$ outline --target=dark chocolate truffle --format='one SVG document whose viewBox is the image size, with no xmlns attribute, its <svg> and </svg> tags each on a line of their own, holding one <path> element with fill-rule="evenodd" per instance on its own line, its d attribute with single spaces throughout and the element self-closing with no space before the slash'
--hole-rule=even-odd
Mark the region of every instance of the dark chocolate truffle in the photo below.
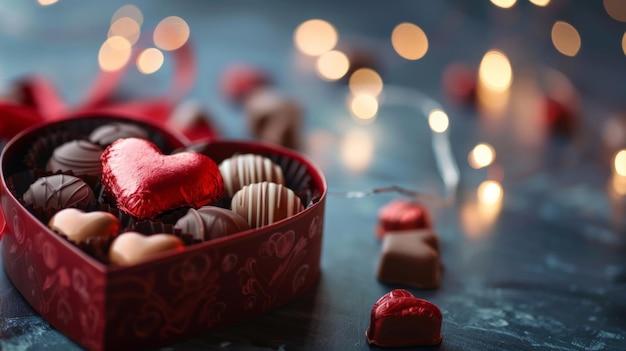
<svg viewBox="0 0 626 351">
<path fill-rule="evenodd" d="M 252 228 L 258 228 L 292 216 L 303 210 L 300 198 L 290 189 L 282 185 L 270 182 L 262 182 L 248 185 L 244 187 L 235 194 L 231 203 L 231 209 L 246 219 Z"/>
<path fill-rule="evenodd" d="M 100 157 L 103 152 L 102 147 L 85 140 L 74 140 L 63 144 L 55 149 L 52 156 L 47 163 L 46 170 L 53 172 L 64 172 L 71 171 L 76 175 L 86 175 L 99 177 L 102 172 L 102 166 Z"/>
<path fill-rule="evenodd" d="M 245 101 L 244 107 L 248 122 L 249 131 L 254 136 L 265 142 L 283 146 L 288 148 L 297 149 L 300 140 L 301 109 L 298 103 L 270 89 L 262 89 L 256 91 L 249 97 Z"/>
<path fill-rule="evenodd" d="M 443 317 L 439 308 L 434 304 L 428 301 L 414 297 L 408 290 L 396 289 L 381 297 L 373 306 L 371 313 L 370 325 L 366 333 L 367 343 L 387 347 L 422 346 L 439 344 L 442 339 L 441 329 Z"/>
<path fill-rule="evenodd" d="M 84 181 L 79 178 L 68 175 L 59 174 L 37 179 L 23 195 L 23 200 L 26 205 L 36 208 L 50 209 L 57 210 L 70 207 L 86 208 L 95 202 L 95 197 L 93 191 Z"/>
<path fill-rule="evenodd" d="M 144 139 L 148 139 L 149 136 L 146 130 L 136 125 L 128 123 L 120 123 L 117 122 L 113 123 L 109 123 L 101 126 L 93 130 L 89 136 L 89 140 L 93 143 L 105 147 L 111 144 L 118 139 L 123 138 L 128 138 L 132 137 Z"/>
<path fill-rule="evenodd" d="M 423 289 L 430 289 L 439 287 L 441 274 L 441 265 L 439 255 L 439 242 L 437 234 L 431 230 L 415 230 L 413 231 L 390 232 L 384 236 L 381 255 L 379 261 L 377 271 L 377 276 L 380 281 L 393 284 L 402 284 Z"/>
<path fill-rule="evenodd" d="M 281 168 L 268 158 L 260 155 L 250 154 L 238 154 L 226 159 L 220 163 L 219 167 L 224 183 L 225 195 L 231 197 L 239 190 L 243 187 L 250 184 L 266 181 L 284 185 L 285 181 L 283 173 Z"/>
<path fill-rule="evenodd" d="M 175 228 L 180 229 L 183 233 L 191 235 L 196 239 L 202 241 L 207 241 L 250 229 L 250 227 L 246 220 L 241 215 L 229 210 L 213 206 L 205 206 L 198 209 L 189 209 L 186 215 L 179 219 L 175 224 Z"/>
</svg>

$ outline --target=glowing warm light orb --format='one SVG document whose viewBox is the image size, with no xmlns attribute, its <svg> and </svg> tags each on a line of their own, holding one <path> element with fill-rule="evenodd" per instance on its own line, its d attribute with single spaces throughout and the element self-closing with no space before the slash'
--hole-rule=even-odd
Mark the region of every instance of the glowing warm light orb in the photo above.
<svg viewBox="0 0 626 351">
<path fill-rule="evenodd" d="M 518 0 L 490 0 L 492 4 L 493 4 L 501 8 L 507 9 L 512 7 L 516 2 Z"/>
<path fill-rule="evenodd" d="M 624 196 L 626 196 L 626 177 L 614 173 L 611 179 L 611 184 L 614 192 L 619 195 Z"/>
<path fill-rule="evenodd" d="M 609 16 L 618 21 L 626 22 L 626 2 L 622 0 L 604 0 L 603 3 L 605 9 Z"/>
<path fill-rule="evenodd" d="M 115 23 L 118 20 L 125 17 L 133 19 L 140 27 L 143 23 L 143 15 L 141 11 L 137 6 L 133 5 L 126 5 L 119 8 L 113 15 L 111 20 L 111 24 Z"/>
<path fill-rule="evenodd" d="M 486 53 L 481 61 L 479 68 L 479 74 L 478 74 L 480 83 L 496 91 L 504 91 L 509 89 L 512 84 L 513 76 L 511 65 L 507 56 L 503 53 L 497 50 L 491 50 Z"/>
<path fill-rule="evenodd" d="M 138 55 L 136 64 L 138 69 L 142 73 L 147 74 L 151 74 L 159 70 L 162 66 L 164 61 L 164 57 L 163 53 L 159 50 L 155 48 L 149 48 L 144 50 Z"/>
<path fill-rule="evenodd" d="M 537 6 L 542 7 L 543 7 L 547 6 L 550 2 L 550 0 L 528 0 L 533 4 Z"/>
<path fill-rule="evenodd" d="M 344 53 L 339 51 L 334 50 L 325 53 L 318 57 L 316 64 L 317 73 L 324 79 L 333 81 L 342 78 L 348 71 L 350 65 L 348 57 Z"/>
<path fill-rule="evenodd" d="M 365 120 L 369 120 L 375 117 L 378 111 L 378 103 L 377 99 L 373 96 L 364 94 L 354 96 L 352 100 L 350 105 L 350 109 L 353 115 L 358 118 Z"/>
<path fill-rule="evenodd" d="M 428 38 L 422 29 L 416 25 L 411 23 L 401 23 L 395 27 L 392 33 L 391 39 L 394 50 L 402 57 L 408 60 L 417 60 L 423 57 L 428 52 Z"/>
<path fill-rule="evenodd" d="M 54 4 L 59 1 L 57 0 L 38 0 L 38 3 L 43 6 L 46 6 Z"/>
<path fill-rule="evenodd" d="M 469 162 L 472 167 L 476 169 L 482 168 L 488 166 L 494 162 L 495 158 L 495 152 L 494 148 L 490 145 L 486 143 L 482 143 L 475 146 L 468 156 Z"/>
<path fill-rule="evenodd" d="M 622 149 L 615 155 L 614 160 L 614 168 L 616 173 L 622 176 L 626 176 L 626 149 Z"/>
<path fill-rule="evenodd" d="M 488 180 L 481 183 L 478 188 L 477 192 L 478 198 L 480 203 L 487 204 L 495 204 L 501 201 L 503 194 L 503 190 L 501 185 L 499 182 L 492 180 Z"/>
<path fill-rule="evenodd" d="M 311 19 L 300 24 L 294 32 L 294 43 L 298 50 L 307 55 L 314 56 L 318 56 L 331 50 L 334 48 L 338 41 L 338 35 L 336 30 L 330 23 L 320 19 Z"/>
<path fill-rule="evenodd" d="M 622 49 L 625 55 L 626 55 L 626 34 L 625 32 L 622 38 Z"/>
<path fill-rule="evenodd" d="M 343 161 L 347 168 L 353 171 L 361 171 L 367 168 L 372 161 L 374 149 L 374 143 L 372 137 L 366 131 L 358 129 L 354 129 L 348 131 L 344 136 L 340 144 L 340 153 Z"/>
<path fill-rule="evenodd" d="M 188 40 L 190 33 L 189 27 L 185 20 L 176 16 L 171 16 L 162 20 L 155 29 L 153 36 L 154 44 L 160 49 L 167 51 L 175 50 L 183 46 Z"/>
<path fill-rule="evenodd" d="M 131 51 L 132 45 L 127 39 L 120 36 L 114 36 L 107 39 L 102 45 L 99 51 L 98 60 L 100 67 L 103 71 L 115 71 L 120 69 L 126 65 L 131 56 Z"/>
<path fill-rule="evenodd" d="M 431 130 L 437 133 L 441 133 L 445 132 L 448 128 L 449 124 L 449 119 L 447 115 L 444 111 L 437 109 L 430 111 L 428 118 L 428 122 Z"/>
<path fill-rule="evenodd" d="M 108 33 L 108 37 L 116 36 L 120 36 L 126 38 L 131 44 L 131 45 L 136 43 L 140 35 L 140 25 L 133 19 L 129 17 L 122 17 L 114 22 L 111 26 Z"/>
<path fill-rule="evenodd" d="M 562 21 L 558 21 L 553 25 L 551 33 L 552 41 L 554 46 L 561 54 L 572 57 L 576 55 L 580 49 L 581 45 L 581 39 L 578 31 L 570 24 Z"/>
<path fill-rule="evenodd" d="M 366 94 L 373 96 L 378 96 L 381 92 L 383 88 L 383 82 L 381 76 L 375 71 L 369 68 L 362 68 L 357 70 L 350 76 L 349 83 L 349 87 L 353 95 Z"/>
</svg>

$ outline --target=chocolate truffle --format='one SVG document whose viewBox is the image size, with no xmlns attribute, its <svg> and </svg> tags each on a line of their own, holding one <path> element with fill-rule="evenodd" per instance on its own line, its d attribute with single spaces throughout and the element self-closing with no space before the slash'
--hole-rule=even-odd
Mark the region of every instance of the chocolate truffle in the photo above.
<svg viewBox="0 0 626 351">
<path fill-rule="evenodd" d="M 244 187 L 235 194 L 231 203 L 231 209 L 246 219 L 252 228 L 258 228 L 289 217 L 303 210 L 300 198 L 290 189 L 282 185 L 270 182 L 262 182 L 248 185 Z"/>
<path fill-rule="evenodd" d="M 383 296 L 374 304 L 371 312 L 370 325 L 366 333 L 367 343 L 387 347 L 422 346 L 439 344 L 442 339 L 441 329 L 443 316 L 439 308 L 429 301 L 414 297 L 408 290 L 396 289 Z"/>
<path fill-rule="evenodd" d="M 71 171 L 76 175 L 86 175 L 98 177 L 101 175 L 102 167 L 100 157 L 103 152 L 102 147 L 85 140 L 74 140 L 61 145 L 54 150 L 52 156 L 47 163 L 46 170 L 52 172 L 64 172 Z"/>
<path fill-rule="evenodd" d="M 397 231 L 419 229 L 432 227 L 432 223 L 430 214 L 425 207 L 415 202 L 402 199 L 397 199 L 392 201 L 380 209 L 378 213 L 378 223 L 375 232 L 378 237 L 382 238 L 390 231 Z"/>
<path fill-rule="evenodd" d="M 265 142 L 283 146 L 288 148 L 297 149 L 300 137 L 301 113 L 301 108 L 295 101 L 280 94 L 270 89 L 259 89 L 246 99 L 244 107 L 250 133 L 255 137 Z"/>
<path fill-rule="evenodd" d="M 78 209 L 68 208 L 57 212 L 50 220 L 48 224 L 51 229 L 66 236 L 68 240 L 77 243 L 84 242 L 93 237 L 104 237 L 116 235 L 120 227 L 120 223 L 117 217 L 110 213 L 101 211 L 88 212 L 84 212 Z"/>
<path fill-rule="evenodd" d="M 91 188 L 81 179 L 70 175 L 59 174 L 37 179 L 27 190 L 23 195 L 23 200 L 26 205 L 35 208 L 39 208 L 57 210 L 70 207 L 74 207 L 85 208 L 95 203 L 95 196 Z"/>
<path fill-rule="evenodd" d="M 111 263 L 122 265 L 131 265 L 136 264 L 162 253 L 173 250 L 178 251 L 183 249 L 184 245 L 181 239 L 171 234 L 155 234 L 148 236 L 133 232 L 127 232 L 121 234 L 113 241 L 109 250 L 109 259 Z"/>
<path fill-rule="evenodd" d="M 282 170 L 279 166 L 275 164 L 268 158 L 260 155 L 248 154 L 240 154 L 224 160 L 220 163 L 219 168 L 224 180 L 225 195 L 231 197 L 239 190 L 243 187 L 250 184 L 266 181 L 284 185 L 285 181 Z"/>
<path fill-rule="evenodd" d="M 402 284 L 417 288 L 426 289 L 439 288 L 441 276 L 441 266 L 439 252 L 439 242 L 437 234 L 431 230 L 413 230 L 415 231 L 391 232 L 387 233 L 383 239 L 382 250 L 377 269 L 377 277 L 381 282 L 393 284 Z"/>
<path fill-rule="evenodd" d="M 89 141 L 95 144 L 105 147 L 111 144 L 118 139 L 133 137 L 137 138 L 148 139 L 149 135 L 146 130 L 136 125 L 128 123 L 115 122 L 102 125 L 93 130 L 89 136 Z"/>
<path fill-rule="evenodd" d="M 212 206 L 205 206 L 198 209 L 189 209 L 186 215 L 179 219 L 175 224 L 175 228 L 180 229 L 183 233 L 192 235 L 194 239 L 202 241 L 207 241 L 250 229 L 248 222 L 240 215 L 232 211 L 218 207 Z"/>
</svg>

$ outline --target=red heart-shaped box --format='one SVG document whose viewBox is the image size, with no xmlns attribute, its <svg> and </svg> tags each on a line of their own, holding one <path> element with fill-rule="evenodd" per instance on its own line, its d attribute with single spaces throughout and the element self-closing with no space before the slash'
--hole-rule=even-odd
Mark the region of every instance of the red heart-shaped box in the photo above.
<svg viewBox="0 0 626 351">
<path fill-rule="evenodd" d="M 253 318 L 292 301 L 315 284 L 319 276 L 325 201 L 327 186 L 322 172 L 301 154 L 284 148 L 249 142 L 216 141 L 201 149 L 217 163 L 236 153 L 254 153 L 270 157 L 284 169 L 288 186 L 297 188 L 310 196 L 305 210 L 291 217 L 263 227 L 202 243 L 187 246 L 182 252 L 167 253 L 133 266 L 124 267 L 104 264 L 55 233 L 20 203 L 18 194 L 10 190 L 7 180 L 26 169 L 24 157 L 35 142 L 52 131 L 85 131 L 113 121 L 131 122 L 147 128 L 154 142 L 170 152 L 188 143 L 183 136 L 148 123 L 116 116 L 75 118 L 38 125 L 19 134 L 5 147 L 1 159 L 1 204 L 6 220 L 6 227 L 3 233 L 1 254 L 8 276 L 30 305 L 58 330 L 84 347 L 94 350 L 135 349 L 153 347 Z"/>
</svg>

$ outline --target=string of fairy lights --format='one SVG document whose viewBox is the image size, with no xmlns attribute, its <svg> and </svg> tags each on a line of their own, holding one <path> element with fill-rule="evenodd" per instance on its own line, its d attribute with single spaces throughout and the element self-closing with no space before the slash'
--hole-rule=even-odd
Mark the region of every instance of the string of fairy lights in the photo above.
<svg viewBox="0 0 626 351">
<path fill-rule="evenodd" d="M 141 73 L 152 74 L 160 70 L 165 60 L 164 52 L 176 50 L 186 43 L 190 35 L 189 25 L 181 17 L 171 16 L 163 19 L 154 29 L 151 42 L 143 42 L 139 53 L 132 52 L 141 36 L 143 17 L 141 10 L 133 5 L 127 5 L 118 9 L 112 17 L 108 34 L 98 53 L 98 64 L 103 71 L 114 71 L 126 66 L 134 58 L 134 64 Z M 295 48 L 302 54 L 315 58 L 315 71 L 320 78 L 326 81 L 336 81 L 344 78 L 350 71 L 350 60 L 347 54 L 338 49 L 339 34 L 333 25 L 325 20 L 317 18 L 304 21 L 294 29 L 293 39 Z M 484 53 L 477 70 L 476 94 L 477 104 L 483 107 L 483 114 L 497 114 L 502 112 L 509 102 L 511 86 L 514 79 L 514 70 L 508 57 L 504 51 L 493 48 Z M 372 68 L 362 68 L 352 71 L 348 80 L 350 92 L 346 106 L 353 117 L 360 122 L 372 122 L 377 116 L 380 98 L 384 90 L 385 85 L 379 73 Z M 415 23 L 404 22 L 396 25 L 391 32 L 390 41 L 395 52 L 405 60 L 416 61 L 429 54 L 429 41 L 427 33 Z M 555 19 L 551 29 L 550 39 L 555 49 L 562 55 L 574 57 L 580 52 L 582 45 L 581 37 L 574 24 Z M 612 150 L 612 175 L 609 185 L 610 194 L 622 199 L 626 194 L 626 149 Z M 487 142 L 480 142 L 469 151 L 467 159 L 470 166 L 476 169 L 492 166 L 498 157 L 495 148 Z M 479 202 L 499 206 L 503 197 L 503 189 L 498 180 L 487 180 L 478 186 L 477 195 Z M 428 125 L 434 133 L 446 133 L 451 121 L 442 109 L 435 109 L 428 115 Z M 604 10 L 614 20 L 626 23 L 626 2 L 622 0 L 603 0 Z M 505 11 L 514 8 L 519 0 L 489 0 L 493 5 Z M 550 7 L 551 0 L 527 0 L 537 7 Z M 41 6 L 54 5 L 59 0 L 37 0 Z M 626 31 L 620 43 L 622 50 L 626 55 Z M 373 149 L 359 147 L 361 151 Z"/>
</svg>

